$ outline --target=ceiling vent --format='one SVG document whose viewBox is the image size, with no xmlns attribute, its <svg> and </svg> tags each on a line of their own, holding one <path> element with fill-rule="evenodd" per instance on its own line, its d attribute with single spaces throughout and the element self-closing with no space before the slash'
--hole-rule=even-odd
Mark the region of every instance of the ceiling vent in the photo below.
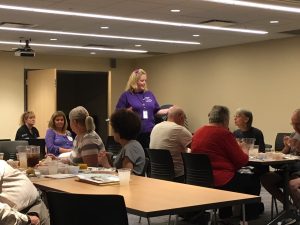
<svg viewBox="0 0 300 225">
<path fill-rule="evenodd" d="M 198 24 L 205 25 L 214 26 L 223 27 L 227 27 L 235 25 L 236 23 L 232 21 L 218 20 L 210 20 L 206 21 L 203 21 Z"/>
<path fill-rule="evenodd" d="M 145 53 L 142 53 L 142 54 L 154 56 L 164 55 L 168 53 L 158 52 L 153 52 L 149 51 Z"/>
<path fill-rule="evenodd" d="M 38 26 L 35 24 L 18 23 L 16 23 L 18 22 L 0 22 L 0 27 L 15 28 L 33 28 Z"/>
<path fill-rule="evenodd" d="M 95 47 L 98 48 L 96 47 L 101 48 L 114 48 L 114 46 L 110 45 L 96 44 L 86 44 L 88 45 L 84 45 L 84 47 Z"/>
<path fill-rule="evenodd" d="M 300 0 L 270 0 L 271 2 L 286 3 L 294 3 L 299 4 L 300 2 Z"/>
<path fill-rule="evenodd" d="M 296 29 L 298 30 L 294 30 L 279 32 L 280 33 L 294 35 L 300 35 L 300 29 Z"/>
</svg>

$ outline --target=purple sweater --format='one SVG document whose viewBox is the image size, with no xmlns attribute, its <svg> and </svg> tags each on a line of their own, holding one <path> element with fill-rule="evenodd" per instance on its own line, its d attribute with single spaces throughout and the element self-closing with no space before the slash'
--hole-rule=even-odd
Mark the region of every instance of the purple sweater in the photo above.
<svg viewBox="0 0 300 225">
<path fill-rule="evenodd" d="M 73 145 L 73 139 L 70 132 L 68 130 L 65 135 L 62 135 L 57 133 L 51 128 L 49 128 L 46 133 L 45 139 L 47 150 L 47 152 L 56 155 L 54 156 L 58 156 L 60 154 L 59 150 L 60 146 L 61 148 L 72 149 Z"/>
<path fill-rule="evenodd" d="M 119 109 L 132 107 L 134 112 L 135 112 L 140 116 L 142 124 L 141 133 L 151 132 L 155 124 L 154 116 L 160 108 L 158 103 L 155 97 L 151 91 L 140 92 L 138 93 L 133 93 L 129 91 L 125 91 L 120 97 L 115 109 Z M 147 111 L 148 118 L 143 118 L 143 111 Z"/>
</svg>

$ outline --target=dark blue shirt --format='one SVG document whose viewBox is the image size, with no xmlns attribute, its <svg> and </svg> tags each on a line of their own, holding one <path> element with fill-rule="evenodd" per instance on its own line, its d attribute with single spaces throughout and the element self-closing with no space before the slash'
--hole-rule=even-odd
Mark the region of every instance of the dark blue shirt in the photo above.
<svg viewBox="0 0 300 225">
<path fill-rule="evenodd" d="M 259 151 L 261 152 L 265 152 L 265 148 L 264 137 L 262 131 L 256 128 L 252 127 L 249 127 L 251 128 L 247 131 L 242 131 L 239 129 L 234 131 L 233 133 L 236 138 L 255 138 L 255 145 L 258 145 L 259 147 Z"/>
</svg>

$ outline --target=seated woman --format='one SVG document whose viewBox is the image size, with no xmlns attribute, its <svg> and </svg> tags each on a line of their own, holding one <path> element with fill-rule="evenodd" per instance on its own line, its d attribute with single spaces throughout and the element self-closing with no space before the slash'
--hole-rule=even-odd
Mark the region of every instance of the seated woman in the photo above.
<svg viewBox="0 0 300 225">
<path fill-rule="evenodd" d="M 265 152 L 265 148 L 264 137 L 262 131 L 254 127 L 252 127 L 253 117 L 252 113 L 251 111 L 239 108 L 236 112 L 234 119 L 235 125 L 240 129 L 235 130 L 233 133 L 236 138 L 255 138 L 255 145 L 259 145 L 259 151 L 261 152 Z"/>
<path fill-rule="evenodd" d="M 101 139 L 98 134 L 93 130 L 95 130 L 95 126 L 93 118 L 89 114 L 87 110 L 83 106 L 78 106 L 70 111 L 69 115 L 71 130 L 76 133 L 76 136 L 73 143 L 73 149 L 71 152 L 69 160 L 72 164 L 76 164 L 83 163 L 90 167 L 94 167 L 98 166 L 98 154 L 100 150 L 105 150 L 104 145 Z"/>
<path fill-rule="evenodd" d="M 116 111 L 111 115 L 110 122 L 113 129 L 115 141 L 121 144 L 122 148 L 120 152 L 117 156 L 112 165 L 117 168 L 130 168 L 135 174 L 140 175 L 142 174 L 145 164 L 145 156 L 143 148 L 141 144 L 137 141 L 135 139 L 139 133 L 141 128 L 141 124 L 140 119 L 137 114 L 129 110 L 121 109 Z M 106 151 L 102 150 L 98 155 L 99 163 L 104 167 L 108 168 L 112 166 L 109 162 Z"/>
<path fill-rule="evenodd" d="M 47 153 L 50 153 L 56 156 L 58 156 L 62 153 L 70 152 L 72 150 L 73 144 L 73 139 L 70 131 L 67 130 L 68 124 L 65 114 L 61 111 L 56 111 L 51 117 L 51 118 L 48 125 L 49 128 L 46 133 L 45 140 L 47 149 Z"/>
<path fill-rule="evenodd" d="M 234 118 L 235 125 L 240 129 L 235 130 L 233 133 L 236 138 L 254 138 L 255 140 L 255 145 L 258 145 L 258 148 L 259 152 L 265 152 L 265 146 L 264 137 L 262 131 L 252 126 L 253 118 L 252 112 L 248 110 L 240 108 L 238 110 L 237 108 Z M 253 176 L 260 176 L 265 173 L 269 171 L 269 166 L 261 165 L 256 165 L 253 170 L 254 174 Z M 264 210 L 264 205 L 261 201 L 258 206 L 260 210 L 261 214 Z M 261 190 L 261 187 L 259 184 L 259 194 Z"/>
<path fill-rule="evenodd" d="M 239 169 L 248 164 L 248 154 L 242 150 L 235 139 L 234 135 L 228 130 L 229 122 L 229 111 L 227 107 L 215 105 L 209 113 L 209 124 L 202 127 L 197 130 L 192 138 L 191 151 L 193 153 L 200 153 L 207 154 L 210 159 L 212 166 L 215 187 L 219 189 L 243 193 L 248 194 L 259 195 L 260 182 L 257 176 L 250 176 L 246 174 L 237 173 Z M 246 221 L 257 217 L 259 213 L 255 204 L 246 204 Z M 231 216 L 232 212 L 231 208 L 220 209 L 220 218 L 227 218 Z"/>
<path fill-rule="evenodd" d="M 37 129 L 37 128 L 34 127 L 35 121 L 35 116 L 34 112 L 30 111 L 26 111 L 28 112 L 24 112 L 21 116 L 20 123 L 21 126 L 17 131 L 15 139 L 16 140 L 31 139 L 35 139 L 39 137 L 39 133 Z"/>
</svg>

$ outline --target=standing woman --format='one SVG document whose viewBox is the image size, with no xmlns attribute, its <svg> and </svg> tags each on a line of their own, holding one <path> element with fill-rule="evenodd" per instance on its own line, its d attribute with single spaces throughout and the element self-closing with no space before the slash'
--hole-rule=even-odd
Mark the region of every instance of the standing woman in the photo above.
<svg viewBox="0 0 300 225">
<path fill-rule="evenodd" d="M 31 139 L 35 139 L 39 137 L 39 133 L 37 129 L 37 128 L 34 127 L 35 121 L 35 116 L 34 112 L 30 111 L 26 111 L 28 112 L 24 112 L 21 116 L 20 123 L 21 126 L 17 131 L 15 139 L 16 140 Z"/>
<path fill-rule="evenodd" d="M 47 153 L 50 153 L 56 156 L 58 156 L 62 153 L 69 152 L 72 150 L 73 144 L 73 139 L 70 131 L 67 130 L 68 124 L 65 114 L 61 111 L 55 111 L 57 112 L 53 113 L 49 122 L 48 127 L 49 127 L 46 133 L 45 140 L 47 149 Z"/>
<path fill-rule="evenodd" d="M 124 108 L 128 110 L 132 110 L 138 114 L 141 120 L 141 131 L 137 138 L 138 141 L 140 142 L 144 149 L 149 147 L 150 139 L 150 134 L 155 124 L 155 114 L 166 114 L 168 111 L 168 109 L 160 110 L 160 107 L 155 97 L 152 92 L 147 89 L 147 83 L 146 85 L 147 76 L 146 72 L 142 69 L 135 69 L 131 74 L 128 80 L 125 90 L 120 97 L 115 109 L 120 109 Z"/>
<path fill-rule="evenodd" d="M 78 106 L 70 111 L 69 115 L 71 130 L 77 134 L 73 143 L 73 149 L 69 158 L 71 163 L 74 164 L 85 163 L 90 167 L 94 167 L 98 166 L 98 152 L 105 149 L 102 141 L 98 134 L 93 130 L 95 130 L 95 126 L 93 118 L 89 114 L 87 110 L 83 106 Z"/>
</svg>

